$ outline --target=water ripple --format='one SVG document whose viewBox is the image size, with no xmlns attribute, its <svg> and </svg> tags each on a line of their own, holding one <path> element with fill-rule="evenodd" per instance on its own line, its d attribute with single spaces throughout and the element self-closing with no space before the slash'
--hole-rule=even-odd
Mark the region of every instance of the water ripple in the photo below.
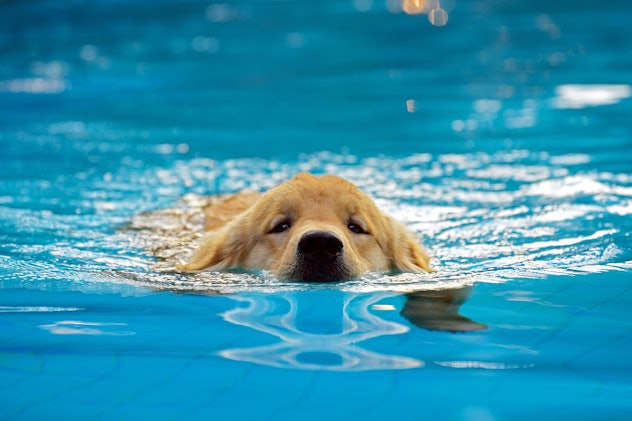
<svg viewBox="0 0 632 421">
<path fill-rule="evenodd" d="M 93 181 L 94 188 L 85 191 L 102 191 L 111 206 L 104 208 L 92 200 L 94 208 L 80 215 L 59 216 L 45 212 L 0 208 L 5 231 L 25 232 L 15 221 L 29 220 L 28 232 L 53 234 L 45 244 L 34 244 L 18 235 L 3 245 L 4 255 L 0 263 L 0 280 L 44 285 L 52 280 L 109 288 L 114 285 L 221 293 L 245 289 L 264 290 L 319 288 L 314 286 L 280 282 L 267 274 L 225 273 L 182 274 L 172 270 L 174 263 L 185 260 L 201 237 L 201 208 L 205 202 L 205 195 L 229 193 L 246 188 L 265 190 L 301 171 L 337 174 L 354 182 L 372 196 L 383 210 L 404 222 L 420 236 L 433 256 L 434 274 L 368 275 L 357 281 L 337 286 L 343 289 L 357 291 L 391 290 L 404 291 L 465 285 L 477 282 L 504 282 L 518 278 L 544 278 L 550 275 L 573 275 L 605 271 L 629 271 L 632 267 L 629 216 L 632 212 L 632 179 L 629 175 L 594 171 L 590 166 L 590 157 L 576 154 L 555 156 L 518 150 L 486 154 L 482 153 L 433 155 L 421 154 L 400 158 L 382 156 L 367 158 L 325 152 L 301 156 L 295 163 L 252 159 L 217 161 L 206 159 L 180 160 L 170 167 L 144 169 L 131 165 Z M 137 214 L 122 217 L 121 208 Z"/>
</svg>

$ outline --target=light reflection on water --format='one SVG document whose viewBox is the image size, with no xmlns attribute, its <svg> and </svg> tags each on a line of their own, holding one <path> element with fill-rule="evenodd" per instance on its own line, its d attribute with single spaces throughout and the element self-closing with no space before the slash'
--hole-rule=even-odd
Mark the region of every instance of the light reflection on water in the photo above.
<svg viewBox="0 0 632 421">
<path fill-rule="evenodd" d="M 282 293 L 273 295 L 237 295 L 232 298 L 247 305 L 241 305 L 221 315 L 229 323 L 247 327 L 276 337 L 277 342 L 270 345 L 225 349 L 217 354 L 228 359 L 285 368 L 306 369 L 321 369 L 337 371 L 346 371 L 414 368 L 423 366 L 423 361 L 411 357 L 383 354 L 365 349 L 364 341 L 386 335 L 398 335 L 406 332 L 410 329 L 403 324 L 386 320 L 371 312 L 371 306 L 394 294 L 382 293 L 360 295 L 347 293 L 341 296 L 342 302 L 334 305 L 340 308 L 331 309 L 333 299 L 321 305 L 329 307 L 325 317 L 322 312 L 314 311 L 313 305 L 308 305 L 310 298 L 303 293 Z M 323 333 L 323 323 L 326 329 Z"/>
<path fill-rule="evenodd" d="M 410 293 L 403 296 L 392 292 L 359 293 L 336 290 L 321 293 L 312 290 L 297 292 L 284 291 L 273 294 L 239 294 L 230 297 L 238 303 L 235 308 L 220 315 L 227 322 L 273 336 L 276 341 L 272 344 L 236 347 L 220 350 L 217 354 L 228 359 L 277 367 L 308 370 L 353 371 L 406 369 L 423 367 L 426 363 L 412 354 L 407 356 L 393 354 L 393 347 L 386 353 L 371 348 L 371 339 L 406 334 L 411 328 L 452 332 L 473 332 L 485 330 L 487 326 L 459 314 L 460 306 L 469 296 L 469 287 L 448 290 Z M 478 366 L 479 362 L 471 361 L 472 367 Z"/>
</svg>

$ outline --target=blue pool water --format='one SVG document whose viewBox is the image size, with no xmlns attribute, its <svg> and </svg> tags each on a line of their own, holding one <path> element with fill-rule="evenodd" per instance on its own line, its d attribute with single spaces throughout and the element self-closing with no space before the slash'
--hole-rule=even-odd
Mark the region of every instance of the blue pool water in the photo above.
<svg viewBox="0 0 632 421">
<path fill-rule="evenodd" d="M 632 417 L 632 38 L 632 2 L 443 0 L 424 14 L 409 14 L 417 3 L 383 0 L 207 1 L 11 0 L 0 2 L 0 417 L 4 419 L 377 419 L 382 418 L 472 420 L 555 419 L 628 419 Z M 246 187 L 263 190 L 301 171 L 339 174 L 357 183 L 384 209 L 422 236 L 438 271 L 432 274 L 387 276 L 375 273 L 345 284 L 311 285 L 280 282 L 265 274 L 177 274 L 164 268 L 191 252 L 169 236 L 175 220 L 159 216 L 137 220 L 143 212 L 172 208 L 193 212 L 199 195 L 234 192 Z M 413 309 L 433 306 L 449 292 L 459 291 L 461 325 L 488 328 L 458 333 L 432 329 Z"/>
</svg>

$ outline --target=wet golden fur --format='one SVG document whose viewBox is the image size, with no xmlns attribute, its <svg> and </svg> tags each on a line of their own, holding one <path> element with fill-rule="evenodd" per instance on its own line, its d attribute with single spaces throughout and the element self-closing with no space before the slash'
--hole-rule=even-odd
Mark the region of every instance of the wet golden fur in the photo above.
<svg viewBox="0 0 632 421">
<path fill-rule="evenodd" d="M 415 237 L 404 225 L 381 212 L 370 198 L 357 187 L 344 179 L 330 175 L 318 177 L 304 173 L 264 193 L 244 192 L 234 195 L 207 209 L 205 227 L 209 232 L 192 258 L 185 264 L 178 266 L 180 270 L 195 271 L 204 269 L 223 270 L 238 268 L 249 270 L 269 270 L 280 279 L 318 281 L 346 280 L 356 278 L 366 272 L 381 271 L 432 271 L 428 256 L 417 242 Z M 340 240 L 341 248 L 331 262 L 311 264 L 301 256 L 299 244 L 307 235 L 315 232 L 322 233 Z"/>
</svg>

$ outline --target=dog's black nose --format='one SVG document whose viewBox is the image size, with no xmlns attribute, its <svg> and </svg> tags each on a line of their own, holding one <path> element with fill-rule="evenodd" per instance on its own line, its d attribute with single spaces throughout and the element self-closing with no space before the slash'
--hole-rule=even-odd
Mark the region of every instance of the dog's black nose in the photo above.
<svg viewBox="0 0 632 421">
<path fill-rule="evenodd" d="M 299 241 L 298 246 L 298 250 L 304 259 L 312 263 L 319 263 L 321 264 L 333 262 L 341 254 L 343 247 L 342 241 L 335 235 L 326 231 L 312 231 L 303 235 Z"/>
</svg>

